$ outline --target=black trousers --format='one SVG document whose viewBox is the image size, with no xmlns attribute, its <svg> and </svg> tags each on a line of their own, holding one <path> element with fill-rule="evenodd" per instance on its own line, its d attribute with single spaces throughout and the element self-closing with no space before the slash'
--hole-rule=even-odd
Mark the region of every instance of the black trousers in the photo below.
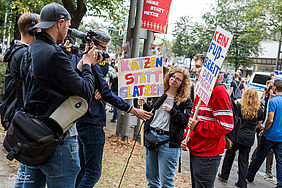
<svg viewBox="0 0 282 188">
<path fill-rule="evenodd" d="M 221 178 L 228 180 L 233 162 L 235 157 L 236 152 L 239 148 L 238 169 L 239 173 L 238 184 L 240 187 L 245 188 L 247 187 L 247 183 L 246 178 L 247 174 L 248 166 L 249 153 L 251 148 L 250 146 L 246 146 L 239 144 L 234 144 L 231 149 L 227 150 L 224 159 L 221 171 Z"/>
<path fill-rule="evenodd" d="M 204 157 L 194 156 L 190 154 L 190 168 L 192 180 L 192 188 L 213 188 L 216 176 L 220 162 L 221 156 L 208 157 Z"/>
</svg>

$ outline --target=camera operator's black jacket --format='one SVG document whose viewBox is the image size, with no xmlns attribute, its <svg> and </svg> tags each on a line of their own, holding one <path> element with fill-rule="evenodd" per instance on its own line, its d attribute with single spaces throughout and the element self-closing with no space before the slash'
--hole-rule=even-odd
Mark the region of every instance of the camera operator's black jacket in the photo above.
<svg viewBox="0 0 282 188">
<path fill-rule="evenodd" d="M 107 82 L 105 81 L 104 76 L 100 67 L 97 63 L 96 65 L 92 66 L 92 71 L 95 76 L 95 88 L 97 88 L 101 94 L 103 100 L 111 104 L 117 108 L 124 111 L 128 111 L 130 107 L 130 105 L 125 101 L 114 93 L 112 91 Z M 88 111 L 83 117 L 78 120 L 77 126 L 88 125 L 96 125 L 105 126 L 106 124 L 106 117 L 105 106 L 102 100 L 97 100 L 93 97 L 88 107 Z"/>
<path fill-rule="evenodd" d="M 32 61 L 31 65 L 32 67 L 32 73 L 28 74 L 25 80 L 26 88 L 25 89 L 24 107 L 26 111 L 34 115 L 38 116 L 39 119 L 43 120 L 50 116 L 50 114 L 64 101 L 44 89 L 48 88 L 55 91 L 66 97 L 73 95 L 77 95 L 82 97 L 88 101 L 93 97 L 94 89 L 94 76 L 89 65 L 83 65 L 82 72 L 78 74 L 73 69 L 70 61 L 66 54 L 62 51 L 61 47 L 55 44 L 54 41 L 47 32 L 36 33 L 36 40 L 32 44 L 30 49 Z"/>
<path fill-rule="evenodd" d="M 175 102 L 174 103 L 172 109 L 168 112 L 172 115 L 171 116 L 169 127 L 169 147 L 172 148 L 179 148 L 184 138 L 183 139 L 184 129 L 185 129 L 189 119 L 191 112 L 193 103 L 190 97 L 186 101 L 177 106 Z M 145 132 L 150 131 L 150 125 L 153 119 L 155 114 L 155 110 L 154 109 L 153 114 L 153 115 L 150 119 L 145 122 L 144 131 Z M 149 111 L 151 111 L 152 107 L 152 106 L 145 103 L 144 106 L 144 110 Z M 158 98 L 154 98 L 152 103 L 154 104 Z"/>
</svg>

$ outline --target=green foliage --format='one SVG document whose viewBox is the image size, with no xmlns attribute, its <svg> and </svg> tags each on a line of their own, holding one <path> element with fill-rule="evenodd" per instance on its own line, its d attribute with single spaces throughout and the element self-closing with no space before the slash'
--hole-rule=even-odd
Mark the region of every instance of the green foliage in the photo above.
<svg viewBox="0 0 282 188">
<path fill-rule="evenodd" d="M 282 33 L 282 1 L 280 0 L 253 0 L 253 2 L 252 0 L 247 8 L 246 6 L 246 12 L 248 13 L 246 19 L 247 19 L 251 22 L 255 21 L 256 22 L 262 27 L 264 28 L 265 34 L 264 32 L 265 38 L 275 39 L 278 40 L 282 40 L 282 36 L 280 34 L 280 39 L 275 37 L 278 33 Z"/>
<path fill-rule="evenodd" d="M 199 49 L 200 45 L 194 41 L 198 40 L 197 39 L 197 33 L 198 33 L 195 27 L 195 24 L 190 21 L 192 17 L 187 16 L 183 16 L 177 21 L 173 30 L 172 35 L 174 36 L 174 40 L 172 46 L 172 50 L 175 55 L 179 56 L 188 55 L 188 57 L 192 57 L 197 53 L 197 49 Z"/>
<path fill-rule="evenodd" d="M 17 21 L 20 15 L 28 11 L 39 14 L 42 7 L 52 2 L 56 2 L 64 5 L 66 9 L 70 12 L 72 19 L 73 27 L 78 28 L 80 23 L 82 19 L 85 14 L 93 16 L 101 17 L 105 17 L 111 20 L 119 20 L 119 12 L 115 11 L 123 4 L 123 0 L 75 0 L 77 1 L 69 0 L 5 0 L 1 0 L 0 3 L 0 24 L 1 28 L 0 32 L 1 38 L 4 33 L 7 37 L 9 32 L 13 36 L 15 31 L 17 27 L 15 27 Z M 4 29 L 4 18 L 6 11 L 8 14 L 8 21 L 10 21 L 10 29 L 3 33 Z"/>
<path fill-rule="evenodd" d="M 246 67 L 252 63 L 251 57 L 258 55 L 259 51 L 259 42 L 264 39 L 275 38 L 276 33 L 281 33 L 282 28 L 281 15 L 282 5 L 281 1 L 277 0 L 218 0 L 216 5 L 212 7 L 211 11 L 203 15 L 202 18 L 204 22 L 203 24 L 189 22 L 189 17 L 182 18 L 176 23 L 173 34 L 174 38 L 173 50 L 176 55 L 186 55 L 190 56 L 192 54 L 206 52 L 209 46 L 215 29 L 217 25 L 232 33 L 234 37 L 227 55 L 226 60 L 230 63 L 234 64 L 236 69 L 240 66 Z"/>
<path fill-rule="evenodd" d="M 6 62 L 3 62 L 3 58 L 4 57 L 0 56 L 0 88 L 2 88 L 4 83 L 4 78 L 6 70 L 7 64 Z"/>
<path fill-rule="evenodd" d="M 82 24 L 82 26 L 78 29 L 84 31 L 91 29 L 101 29 L 109 33 L 111 37 L 111 42 L 108 46 L 109 51 L 111 52 L 115 52 L 116 50 L 116 45 L 123 46 L 123 39 L 126 34 L 127 18 L 129 14 L 129 8 L 128 4 L 122 4 L 122 5 L 118 7 L 115 11 L 116 16 L 115 19 L 109 18 L 111 17 L 105 18 L 104 19 L 106 24 L 102 24 L 95 22 L 93 22 Z M 120 29 L 122 29 L 122 33 L 120 35 Z"/>
</svg>

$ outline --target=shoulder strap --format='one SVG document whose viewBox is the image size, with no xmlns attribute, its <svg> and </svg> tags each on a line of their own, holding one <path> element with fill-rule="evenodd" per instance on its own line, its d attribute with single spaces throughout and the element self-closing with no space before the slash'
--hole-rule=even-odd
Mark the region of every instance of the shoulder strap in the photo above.
<svg viewBox="0 0 282 188">
<path fill-rule="evenodd" d="M 237 89 L 238 86 L 236 82 L 236 80 L 234 80 L 234 83 Z"/>
<path fill-rule="evenodd" d="M 33 67 L 31 56 L 30 50 L 31 48 L 29 45 L 28 49 L 26 56 L 28 57 L 26 57 L 28 61 L 30 60 L 29 70 L 33 76 L 36 83 L 42 88 L 48 92 L 54 95 L 63 100 L 65 100 L 67 97 L 59 93 L 58 92 L 51 89 L 48 89 L 38 82 L 35 77 L 33 73 L 32 65 Z M 22 59 L 20 67 L 20 78 L 22 81 L 23 77 L 24 63 L 24 59 Z"/>
</svg>

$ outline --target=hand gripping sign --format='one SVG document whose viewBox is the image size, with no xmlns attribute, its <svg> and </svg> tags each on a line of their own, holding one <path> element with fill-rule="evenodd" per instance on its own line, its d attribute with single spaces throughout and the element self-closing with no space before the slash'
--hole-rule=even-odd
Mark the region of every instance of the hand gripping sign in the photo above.
<svg viewBox="0 0 282 188">
<path fill-rule="evenodd" d="M 195 120 L 197 116 L 198 111 L 202 101 L 207 105 L 209 101 L 216 81 L 222 65 L 225 58 L 233 37 L 234 36 L 230 33 L 221 28 L 222 27 L 217 26 L 215 33 L 213 37 L 209 48 L 201 71 L 197 82 L 195 88 L 195 92 L 198 96 L 200 99 L 194 113 L 193 120 Z M 187 143 L 190 133 L 190 128 L 186 137 L 186 143 Z"/>
</svg>

